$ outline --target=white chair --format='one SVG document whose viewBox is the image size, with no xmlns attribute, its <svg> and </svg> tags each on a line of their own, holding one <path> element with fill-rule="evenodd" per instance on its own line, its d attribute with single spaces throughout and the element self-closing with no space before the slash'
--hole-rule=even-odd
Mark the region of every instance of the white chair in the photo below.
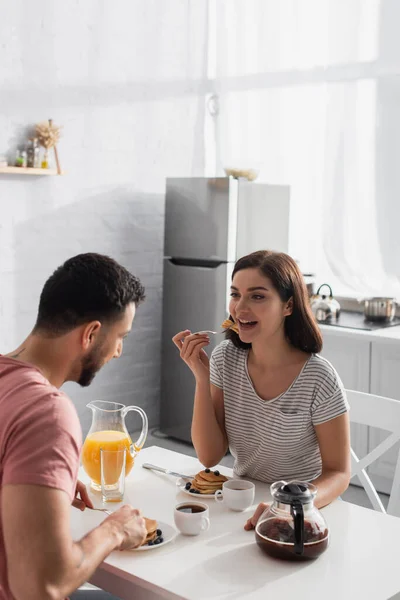
<svg viewBox="0 0 400 600">
<path fill-rule="evenodd" d="M 350 390 L 346 390 L 347 397 L 350 405 L 350 421 L 356 423 L 379 428 L 391 432 L 387 438 L 361 460 L 351 448 L 352 470 L 352 478 L 358 476 L 375 510 L 400 517 L 400 451 L 397 461 L 387 511 L 386 511 L 374 486 L 365 469 L 400 440 L 400 401 L 367 393 Z"/>
</svg>

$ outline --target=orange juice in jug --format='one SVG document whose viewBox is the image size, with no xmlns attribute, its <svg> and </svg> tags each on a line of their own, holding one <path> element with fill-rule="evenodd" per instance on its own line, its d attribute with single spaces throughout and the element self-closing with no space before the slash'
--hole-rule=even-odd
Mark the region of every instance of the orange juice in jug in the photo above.
<svg viewBox="0 0 400 600">
<path fill-rule="evenodd" d="M 126 448 L 126 463 L 125 474 L 128 475 L 134 465 L 134 460 L 130 452 L 130 446 L 132 442 L 129 436 L 125 432 L 119 431 L 98 431 L 88 435 L 85 441 L 82 452 L 82 464 L 85 471 L 94 483 L 100 485 L 101 481 L 100 452 L 100 447 L 104 450 L 117 450 Z"/>
<path fill-rule="evenodd" d="M 84 443 L 82 451 L 82 465 L 90 480 L 91 489 L 101 491 L 101 458 L 100 449 L 113 451 L 126 449 L 126 461 L 125 474 L 128 475 L 133 466 L 135 457 L 145 443 L 148 430 L 148 421 L 145 412 L 137 406 L 126 406 L 122 404 L 108 401 L 94 401 L 86 406 L 92 410 L 92 423 Z M 127 414 L 132 412 L 138 413 L 142 421 L 142 428 L 138 439 L 133 443 L 126 427 L 125 418 Z"/>
</svg>

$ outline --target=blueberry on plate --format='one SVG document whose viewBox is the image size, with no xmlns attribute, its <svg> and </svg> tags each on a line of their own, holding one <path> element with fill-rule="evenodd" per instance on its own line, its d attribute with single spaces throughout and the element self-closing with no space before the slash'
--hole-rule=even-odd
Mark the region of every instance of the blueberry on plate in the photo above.
<svg viewBox="0 0 400 600">
<path fill-rule="evenodd" d="M 187 482 L 185 486 L 185 489 L 188 490 L 191 488 L 191 483 L 189 482 Z"/>
<path fill-rule="evenodd" d="M 158 537 L 162 535 L 162 531 L 161 529 L 157 529 L 156 532 L 156 533 Z"/>
<path fill-rule="evenodd" d="M 161 543 L 161 538 L 156 538 L 154 541 L 154 545 L 159 545 L 157 544 Z"/>
<path fill-rule="evenodd" d="M 201 492 L 198 490 L 194 490 L 194 491 L 196 494 L 200 494 Z"/>
<path fill-rule="evenodd" d="M 153 540 L 149 540 L 147 545 L 150 546 L 154 545 L 155 542 Z"/>
<path fill-rule="evenodd" d="M 191 493 L 196 493 L 196 490 L 194 488 L 190 488 L 189 491 Z"/>
<path fill-rule="evenodd" d="M 206 470 L 205 468 L 205 473 L 210 473 L 210 469 L 208 467 Z"/>
<path fill-rule="evenodd" d="M 219 474 L 221 473 L 217 470 L 213 472 L 215 473 L 214 474 L 217 476 L 221 475 Z"/>
<path fill-rule="evenodd" d="M 164 541 L 163 537 L 160 537 L 159 539 L 159 543 L 162 543 Z"/>
</svg>

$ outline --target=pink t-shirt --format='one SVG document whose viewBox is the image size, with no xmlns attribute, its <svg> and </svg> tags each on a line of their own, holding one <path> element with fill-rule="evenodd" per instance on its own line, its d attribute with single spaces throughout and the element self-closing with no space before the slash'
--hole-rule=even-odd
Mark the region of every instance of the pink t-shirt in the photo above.
<svg viewBox="0 0 400 600">
<path fill-rule="evenodd" d="M 74 406 L 68 396 L 50 384 L 36 367 L 23 362 L 5 357 L 0 355 L 0 507 L 2 487 L 8 484 L 37 484 L 66 491 L 72 501 L 74 497 L 77 478 L 82 437 L 79 419 Z M 7 568 L 1 518 L 0 512 L 0 600 L 11 600 L 12 596 L 7 579 Z"/>
</svg>

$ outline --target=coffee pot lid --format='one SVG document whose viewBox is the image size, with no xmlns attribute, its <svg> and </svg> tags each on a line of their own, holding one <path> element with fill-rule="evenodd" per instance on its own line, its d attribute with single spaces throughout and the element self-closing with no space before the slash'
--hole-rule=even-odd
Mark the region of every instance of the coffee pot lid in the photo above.
<svg viewBox="0 0 400 600">
<path fill-rule="evenodd" d="M 284 481 L 278 481 L 271 485 L 271 494 L 276 501 L 286 504 L 292 504 L 294 500 L 304 504 L 312 502 L 315 496 L 317 491 L 314 485 L 303 481 L 293 480 L 288 482 Z"/>
</svg>

